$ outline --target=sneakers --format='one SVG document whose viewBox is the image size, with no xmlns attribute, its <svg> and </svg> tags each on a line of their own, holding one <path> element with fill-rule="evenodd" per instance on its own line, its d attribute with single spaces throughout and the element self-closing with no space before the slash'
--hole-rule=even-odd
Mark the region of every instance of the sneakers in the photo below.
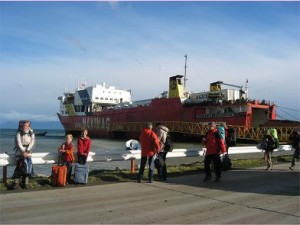
<svg viewBox="0 0 300 225">
<path fill-rule="evenodd" d="M 295 167 L 291 166 L 288 168 L 293 171 L 295 169 L 293 168 Z"/>
<path fill-rule="evenodd" d="M 203 180 L 203 182 L 206 182 L 212 179 L 211 176 L 206 176 Z"/>
</svg>

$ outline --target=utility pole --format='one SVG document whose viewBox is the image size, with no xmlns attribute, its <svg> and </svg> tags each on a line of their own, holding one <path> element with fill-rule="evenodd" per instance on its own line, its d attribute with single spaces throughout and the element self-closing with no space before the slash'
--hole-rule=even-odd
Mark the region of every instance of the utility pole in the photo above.
<svg viewBox="0 0 300 225">
<path fill-rule="evenodd" d="M 186 89 L 186 84 L 187 80 L 186 76 L 187 62 L 187 55 L 188 54 L 184 55 L 185 59 L 184 73 L 184 89 Z"/>
</svg>

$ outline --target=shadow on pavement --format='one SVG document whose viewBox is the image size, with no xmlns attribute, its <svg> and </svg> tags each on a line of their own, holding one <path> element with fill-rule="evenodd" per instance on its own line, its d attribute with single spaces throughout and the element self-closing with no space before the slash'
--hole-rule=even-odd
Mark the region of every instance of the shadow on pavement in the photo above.
<svg viewBox="0 0 300 225">
<path fill-rule="evenodd" d="M 244 170 L 233 170 L 227 171 L 222 173 L 222 181 L 218 183 L 214 182 L 214 173 L 212 173 L 212 180 L 205 183 L 202 181 L 205 176 L 203 172 L 199 172 L 199 174 L 188 176 L 179 177 L 173 178 L 168 179 L 167 183 L 174 184 L 187 185 L 197 187 L 212 189 L 217 189 L 227 191 L 231 191 L 245 193 L 253 193 L 264 194 L 277 195 L 296 196 L 300 196 L 300 173 L 297 171 L 278 170 L 266 171 L 262 169 L 252 169 L 250 170 L 246 169 Z"/>
</svg>

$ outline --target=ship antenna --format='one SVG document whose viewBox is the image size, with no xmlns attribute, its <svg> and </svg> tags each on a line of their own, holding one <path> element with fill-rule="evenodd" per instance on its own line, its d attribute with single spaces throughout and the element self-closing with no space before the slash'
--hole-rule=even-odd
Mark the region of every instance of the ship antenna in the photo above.
<svg viewBox="0 0 300 225">
<path fill-rule="evenodd" d="M 184 55 L 185 59 L 184 73 L 184 89 L 186 89 L 186 84 L 187 80 L 186 76 L 187 62 L 187 55 L 188 54 Z"/>
</svg>

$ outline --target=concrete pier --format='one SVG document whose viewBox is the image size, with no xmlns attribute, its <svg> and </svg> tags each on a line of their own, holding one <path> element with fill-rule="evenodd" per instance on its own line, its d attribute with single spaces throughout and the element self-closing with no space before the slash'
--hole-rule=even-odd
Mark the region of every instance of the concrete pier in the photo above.
<svg viewBox="0 0 300 225">
<path fill-rule="evenodd" d="M 265 171 L 265 167 L 228 171 L 223 173 L 221 183 L 210 182 L 202 183 L 204 173 L 193 175 L 169 178 L 167 182 L 154 181 L 153 183 L 140 183 L 132 182 L 93 186 L 81 186 L 73 188 L 65 188 L 43 191 L 27 191 L 16 193 L 1 194 L 1 224 L 126 224 L 250 224 L 300 224 L 300 201 L 299 192 L 300 168 L 299 163 L 294 171 L 288 170 L 289 164 L 283 164 L 275 165 L 272 171 Z"/>
</svg>

